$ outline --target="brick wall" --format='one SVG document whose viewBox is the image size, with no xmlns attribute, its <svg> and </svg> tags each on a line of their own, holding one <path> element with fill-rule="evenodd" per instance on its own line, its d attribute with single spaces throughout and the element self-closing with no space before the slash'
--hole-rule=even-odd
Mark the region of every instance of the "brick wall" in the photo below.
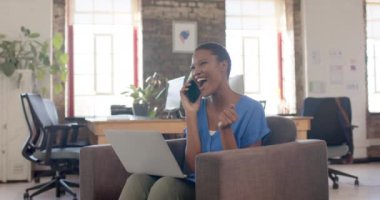
<svg viewBox="0 0 380 200">
<path fill-rule="evenodd" d="M 63 37 L 65 37 L 65 29 L 66 11 L 65 7 L 66 5 L 66 1 L 64 0 L 54 0 L 53 3 L 53 34 L 59 32 L 63 34 Z M 65 87 L 62 92 L 58 94 L 54 92 L 52 94 L 54 103 L 55 103 L 59 117 L 59 119 L 64 119 L 65 115 Z M 55 85 L 56 84 L 60 82 L 60 78 L 58 77 L 53 77 L 53 81 Z"/>
<path fill-rule="evenodd" d="M 172 21 L 188 21 L 197 22 L 198 38 L 198 44 L 211 41 L 220 43 L 225 45 L 225 4 L 224 0 L 211 0 L 207 1 L 191 0 L 142 0 L 142 28 L 143 42 L 142 40 L 143 72 L 144 78 L 156 72 L 160 72 L 170 79 L 178 77 L 189 73 L 189 67 L 191 63 L 191 53 L 172 53 Z"/>
</svg>

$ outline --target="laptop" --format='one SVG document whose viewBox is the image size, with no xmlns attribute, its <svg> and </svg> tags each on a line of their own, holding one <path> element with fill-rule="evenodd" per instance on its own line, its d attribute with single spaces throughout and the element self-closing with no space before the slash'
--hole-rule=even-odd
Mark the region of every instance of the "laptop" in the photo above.
<svg viewBox="0 0 380 200">
<path fill-rule="evenodd" d="M 160 132 L 154 131 L 143 131 L 121 130 L 106 130 L 105 134 L 107 141 L 111 144 L 113 148 L 126 170 L 131 173 L 143 173 L 151 175 L 176 177 L 179 178 L 186 178 L 186 174 L 183 173 L 168 145 Z"/>
</svg>

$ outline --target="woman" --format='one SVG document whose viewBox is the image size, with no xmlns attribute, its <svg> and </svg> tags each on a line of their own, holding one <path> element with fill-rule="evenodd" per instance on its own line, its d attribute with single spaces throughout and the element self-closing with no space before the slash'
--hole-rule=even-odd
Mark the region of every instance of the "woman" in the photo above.
<svg viewBox="0 0 380 200">
<path fill-rule="evenodd" d="M 187 126 L 185 133 L 187 138 L 185 155 L 187 166 L 191 172 L 190 179 L 180 179 L 169 177 L 157 177 L 141 174 L 134 174 L 129 177 L 121 195 L 120 199 L 163 199 L 167 200 L 174 199 L 195 199 L 195 177 L 194 173 L 195 169 L 195 158 L 199 153 L 232 149 L 253 147 L 261 145 L 261 140 L 269 131 L 267 126 L 263 109 L 260 103 L 246 96 L 235 93 L 229 86 L 228 79 L 231 68 L 231 61 L 228 53 L 224 47 L 216 43 L 205 43 L 196 48 L 192 58 L 191 73 L 198 86 L 201 94 L 193 104 L 186 95 L 186 91 L 188 91 L 190 85 L 188 81 L 181 90 L 181 102 L 186 114 L 186 122 Z"/>
</svg>

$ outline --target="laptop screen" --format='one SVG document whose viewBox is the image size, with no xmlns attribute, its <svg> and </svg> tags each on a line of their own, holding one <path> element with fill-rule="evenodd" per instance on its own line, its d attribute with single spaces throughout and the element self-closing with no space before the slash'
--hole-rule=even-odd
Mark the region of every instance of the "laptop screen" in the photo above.
<svg viewBox="0 0 380 200">
<path fill-rule="evenodd" d="M 105 134 L 107 139 L 111 144 L 113 148 L 126 170 L 131 173 L 142 173 L 161 176 L 169 176 L 181 178 L 185 178 L 186 176 L 182 171 L 168 145 L 160 132 L 154 131 L 121 130 L 106 130 Z"/>
</svg>

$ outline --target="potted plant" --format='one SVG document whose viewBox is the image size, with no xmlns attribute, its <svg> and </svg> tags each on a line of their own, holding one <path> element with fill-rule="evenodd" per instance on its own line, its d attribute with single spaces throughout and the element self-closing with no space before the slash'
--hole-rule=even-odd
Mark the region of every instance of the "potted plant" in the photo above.
<svg viewBox="0 0 380 200">
<path fill-rule="evenodd" d="M 156 116 L 162 112 L 165 99 L 165 96 L 167 88 L 167 78 L 166 78 L 160 74 L 155 72 L 154 74 L 148 77 L 145 81 L 144 87 L 137 87 L 134 85 L 130 86 L 127 91 L 121 93 L 133 99 L 133 111 L 134 115 L 144 116 L 148 116 L 152 118 L 156 117 Z"/>
<path fill-rule="evenodd" d="M 32 74 L 36 81 L 41 80 L 48 74 L 60 77 L 61 82 L 53 86 L 57 93 L 61 92 L 66 79 L 67 72 L 66 67 L 68 60 L 68 56 L 63 49 L 63 35 L 58 33 L 54 35 L 52 41 L 52 47 L 53 57 L 50 56 L 49 41 L 39 41 L 40 34 L 32 31 L 26 27 L 21 27 L 21 31 L 22 35 L 20 39 L 8 40 L 4 34 L 0 34 L 0 71 L 7 77 L 11 77 L 18 70 L 23 70 L 28 69 L 32 71 Z M 22 78 L 22 73 L 18 73 L 18 83 Z M 44 93 L 46 89 L 42 88 L 42 93 Z"/>
</svg>

